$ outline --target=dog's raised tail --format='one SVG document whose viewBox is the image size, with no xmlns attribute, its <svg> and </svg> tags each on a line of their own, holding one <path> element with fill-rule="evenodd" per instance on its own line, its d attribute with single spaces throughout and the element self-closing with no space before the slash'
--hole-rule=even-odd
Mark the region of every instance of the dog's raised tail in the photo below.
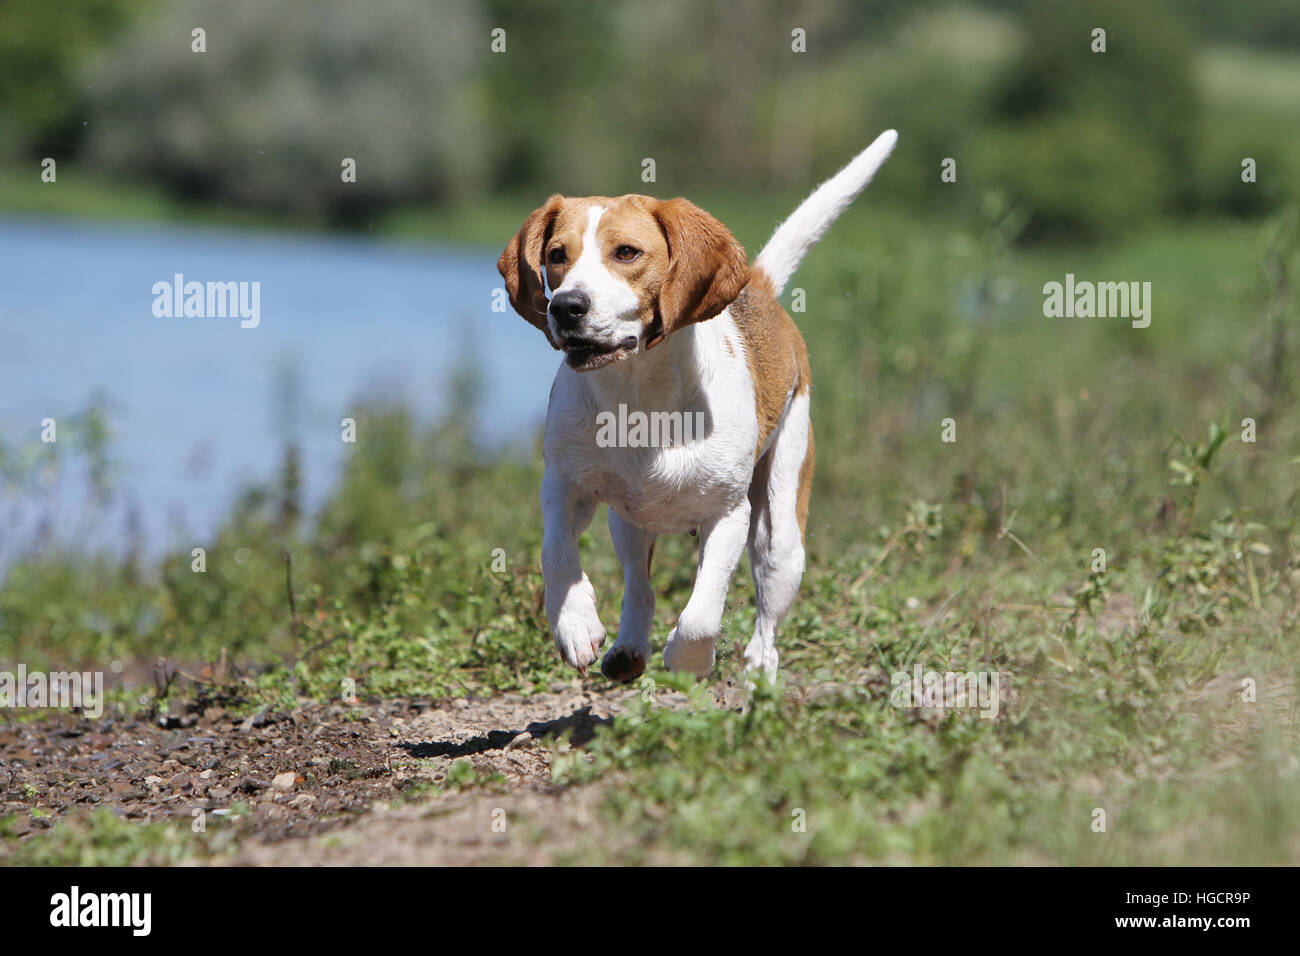
<svg viewBox="0 0 1300 956">
<path fill-rule="evenodd" d="M 868 147 L 831 178 L 819 186 L 776 230 L 755 260 L 751 284 L 765 288 L 778 297 L 812 246 L 816 243 L 870 181 L 892 152 L 898 137 L 893 129 L 884 132 Z"/>
</svg>

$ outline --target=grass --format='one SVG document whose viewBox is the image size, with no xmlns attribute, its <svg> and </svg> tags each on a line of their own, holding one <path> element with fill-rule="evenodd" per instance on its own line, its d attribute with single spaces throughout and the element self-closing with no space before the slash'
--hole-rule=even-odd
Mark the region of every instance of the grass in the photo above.
<svg viewBox="0 0 1300 956">
<path fill-rule="evenodd" d="M 237 844 L 239 807 L 233 808 L 229 822 L 218 815 L 209 815 L 201 822 L 135 822 L 119 818 L 109 808 L 101 807 L 77 819 L 62 822 L 39 837 L 18 842 L 11 837 L 8 818 L 0 818 L 0 841 L 13 842 L 7 847 L 2 847 L 4 864 L 15 866 L 119 866 L 132 865 L 169 866 L 184 862 L 207 860 L 230 851 Z"/>
<path fill-rule="evenodd" d="M 554 765 L 558 786 L 607 788 L 596 826 L 633 837 L 634 854 L 721 863 L 1296 863 L 1300 786 L 1294 771 L 1300 554 L 1294 371 L 1300 353 L 1295 222 L 1159 224 L 1106 247 L 1016 247 L 1019 213 L 989 198 L 981 222 L 922 221 L 873 202 L 852 209 L 797 277 L 808 311 L 795 314 L 812 353 L 818 465 L 803 593 L 781 634 L 783 684 L 760 688 L 746 710 L 720 709 L 704 686 L 685 710 L 646 702 Z M 180 667 L 211 666 L 260 705 L 336 696 L 347 678 L 364 698 L 534 691 L 570 677 L 551 647 L 542 610 L 538 449 L 487 456 L 466 428 L 474 391 L 461 387 L 458 407 L 439 425 L 420 427 L 409 410 L 377 402 L 357 416 L 366 437 L 316 520 L 293 518 L 294 481 L 282 475 L 248 490 L 208 548 L 208 573 L 193 574 L 187 552 L 146 568 L 61 553 L 31 555 L 0 584 L 0 659 L 45 669 L 167 656 Z M 170 860 L 168 828 L 97 818 L 23 841 L 10 861 L 107 863 Z M 1123 320 L 1043 318 L 1041 286 L 1065 276 L 1153 283 L 1153 324 L 1139 331 Z M 998 672 L 1005 692 L 998 718 L 890 704 L 891 677 L 919 663 L 927 670 Z M 654 566 L 660 644 L 691 589 L 695 540 L 663 539 Z M 621 578 L 600 517 L 580 544 L 612 633 Z M 753 591 L 743 568 L 732 589 L 717 680 L 739 678 L 737 654 L 753 622 Z M 786 205 L 720 199 L 712 206 L 754 250 Z M 502 201 L 465 235 L 487 241 L 522 209 Z M 24 449 L 9 449 L 11 490 L 34 494 Z M 453 783 L 488 787 L 465 765 Z M 1257 420 L 1257 441 L 1242 441 L 1244 417 Z M 955 419 L 957 441 L 941 441 L 943 419 Z M 654 686 L 681 685 L 654 665 Z M 414 219 L 392 233 L 421 231 Z"/>
</svg>

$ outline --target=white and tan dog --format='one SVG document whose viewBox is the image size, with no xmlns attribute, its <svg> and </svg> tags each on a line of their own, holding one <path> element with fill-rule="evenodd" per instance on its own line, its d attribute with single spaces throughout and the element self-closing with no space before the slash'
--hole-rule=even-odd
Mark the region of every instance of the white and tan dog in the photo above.
<svg viewBox="0 0 1300 956">
<path fill-rule="evenodd" d="M 556 194 L 530 215 L 498 261 L 513 307 L 566 355 L 552 386 L 544 441 L 545 473 L 541 493 L 546 611 L 562 659 L 585 673 L 606 642 L 593 589 L 580 564 L 578 540 L 601 501 L 608 505 L 609 528 L 626 580 L 617 640 L 602 660 L 602 672 L 612 680 L 630 681 L 642 673 L 650 656 L 655 600 L 648 573 L 657 535 L 698 530 L 702 541 L 694 590 L 666 642 L 665 666 L 705 676 L 713 666 L 729 582 L 747 542 L 755 581 L 757 621 L 745 654 L 747 668 L 776 674 L 776 631 L 797 596 L 804 565 L 803 541 L 814 461 L 809 402 L 811 379 L 804 341 L 777 298 L 806 254 L 888 158 L 898 137 L 891 129 L 817 190 L 780 226 L 750 268 L 742 247 L 720 222 L 684 199 L 660 200 L 644 196 L 566 198 Z M 610 417 L 635 418 L 645 421 L 702 422 L 689 441 L 646 441 L 643 429 L 619 430 L 623 441 L 597 440 Z"/>
</svg>

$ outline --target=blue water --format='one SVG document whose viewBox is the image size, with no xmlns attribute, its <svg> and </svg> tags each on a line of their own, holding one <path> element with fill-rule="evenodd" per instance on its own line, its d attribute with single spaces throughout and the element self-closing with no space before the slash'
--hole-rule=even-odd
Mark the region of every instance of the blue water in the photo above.
<svg viewBox="0 0 1300 956">
<path fill-rule="evenodd" d="M 431 419 L 442 409 L 452 371 L 467 359 L 479 368 L 484 386 L 479 435 L 488 446 L 531 441 L 540 425 L 557 360 L 542 336 L 513 314 L 491 311 L 497 250 L 385 243 L 362 239 L 0 218 L 0 438 L 10 447 L 39 445 L 42 418 L 65 422 L 101 388 L 107 397 L 115 495 L 96 506 L 81 475 L 69 468 L 20 492 L 0 492 L 0 567 L 30 545 L 41 526 L 66 547 L 115 548 L 134 527 L 148 552 L 204 543 L 243 486 L 275 475 L 286 438 L 301 445 L 307 509 L 318 506 L 338 476 L 345 449 L 339 424 L 366 395 L 405 400 L 422 418 Z M 187 281 L 260 282 L 260 325 L 243 329 L 239 318 L 155 318 L 153 285 L 180 272 Z M 57 455 L 71 456 L 70 440 L 61 435 Z"/>
</svg>

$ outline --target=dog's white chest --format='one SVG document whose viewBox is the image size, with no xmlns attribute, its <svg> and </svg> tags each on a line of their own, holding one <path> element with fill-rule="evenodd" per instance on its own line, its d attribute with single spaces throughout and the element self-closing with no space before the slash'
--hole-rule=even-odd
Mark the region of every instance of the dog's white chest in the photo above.
<svg viewBox="0 0 1300 956">
<path fill-rule="evenodd" d="M 752 384 L 742 356 L 729 356 L 704 368 L 700 379 L 685 384 L 674 374 L 623 382 L 611 375 L 598 379 L 561 368 L 553 388 L 546 429 L 546 465 L 609 506 L 629 522 L 657 533 L 683 532 L 699 527 L 746 496 L 751 477 L 758 434 Z"/>
<path fill-rule="evenodd" d="M 706 448 L 687 447 L 649 450 L 612 449 L 593 463 L 580 480 L 629 522 L 658 533 L 682 532 L 696 528 L 731 505 L 742 488 L 747 487 L 747 480 L 726 467 L 718 467 L 719 459 Z"/>
</svg>

